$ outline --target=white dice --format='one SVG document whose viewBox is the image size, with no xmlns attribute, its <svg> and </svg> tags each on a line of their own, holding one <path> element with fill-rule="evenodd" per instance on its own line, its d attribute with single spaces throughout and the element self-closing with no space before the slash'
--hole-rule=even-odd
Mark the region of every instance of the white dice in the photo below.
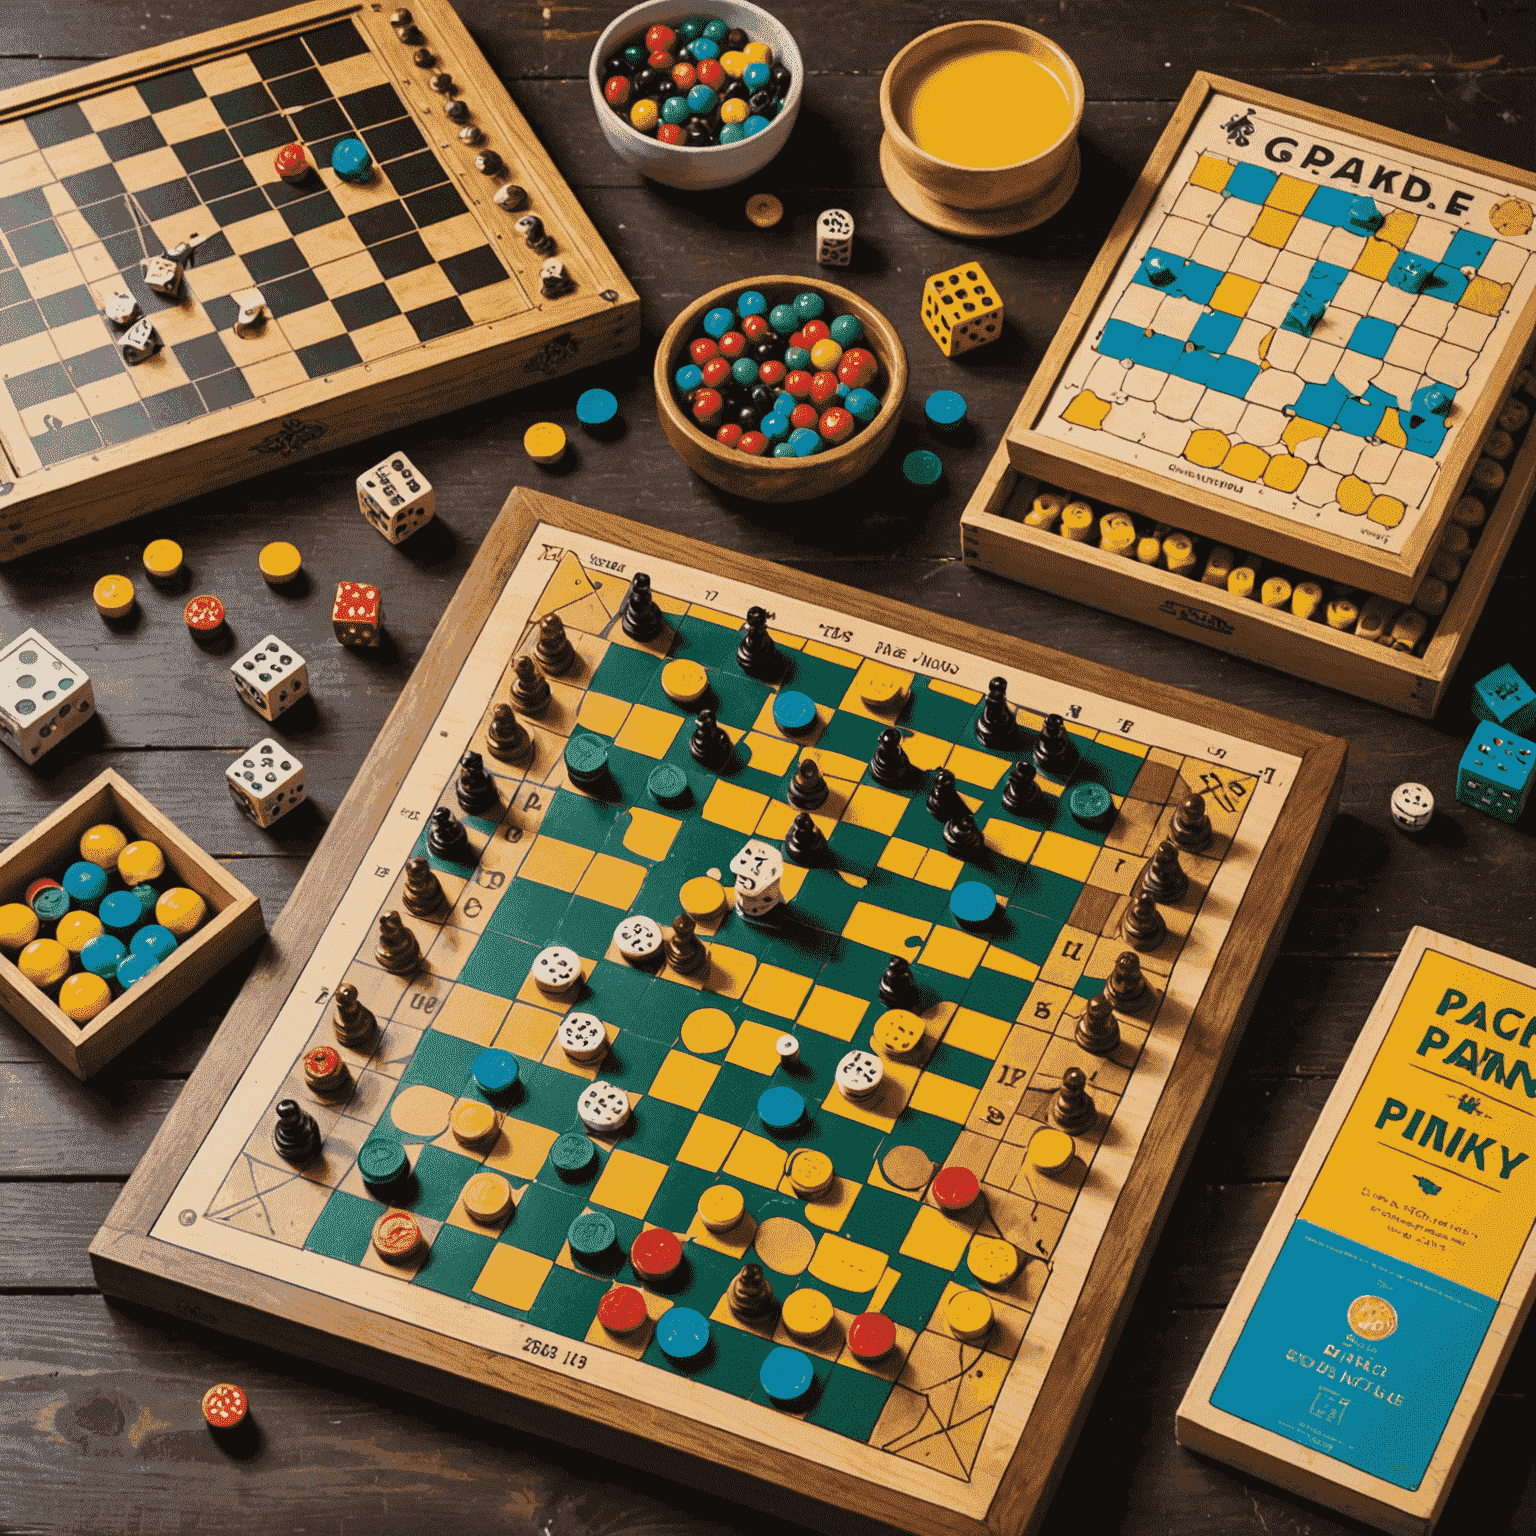
<svg viewBox="0 0 1536 1536">
<path fill-rule="evenodd" d="M 163 255 L 145 259 L 142 264 L 144 283 L 162 296 L 174 298 L 178 296 L 184 270 L 179 262 Z"/>
<path fill-rule="evenodd" d="M 132 325 L 119 339 L 119 344 L 124 360 L 131 365 L 145 361 L 160 349 L 161 339 L 148 317 L 143 317 Z"/>
<path fill-rule="evenodd" d="M 0 740 L 27 763 L 35 761 L 90 718 L 95 709 L 90 676 L 49 643 L 36 629 L 28 629 L 0 650 Z"/>
<path fill-rule="evenodd" d="M 269 635 L 230 667 L 240 698 L 264 718 L 271 722 L 308 692 L 307 668 L 304 658 L 274 635 Z"/>
<path fill-rule="evenodd" d="M 1395 787 L 1390 800 L 1390 810 L 1393 821 L 1401 830 L 1418 833 L 1428 826 L 1433 816 L 1435 803 L 1432 792 L 1423 783 L 1407 782 Z"/>
<path fill-rule="evenodd" d="M 271 738 L 260 740 L 226 769 L 226 780 L 231 796 L 244 815 L 265 829 L 304 800 L 303 766 L 297 756 Z"/>
<path fill-rule="evenodd" d="M 110 294 L 104 302 L 103 309 L 106 316 L 115 325 L 126 326 L 132 323 L 139 315 L 139 306 L 137 300 L 127 293 L 119 291 Z"/>
<path fill-rule="evenodd" d="M 735 877 L 735 907 L 737 912 L 750 919 L 768 919 L 783 902 L 781 883 L 783 873 L 783 857 L 778 847 L 753 838 L 746 843 L 730 864 L 730 870 Z"/>
<path fill-rule="evenodd" d="M 846 210 L 833 208 L 823 211 L 818 218 L 816 227 L 817 239 L 816 259 L 819 265 L 845 267 L 850 264 L 854 232 L 854 220 Z"/>
<path fill-rule="evenodd" d="M 359 477 L 356 483 L 359 509 L 368 521 L 392 544 L 398 544 L 432 519 L 436 510 L 433 487 L 404 454 L 390 456 Z"/>
</svg>

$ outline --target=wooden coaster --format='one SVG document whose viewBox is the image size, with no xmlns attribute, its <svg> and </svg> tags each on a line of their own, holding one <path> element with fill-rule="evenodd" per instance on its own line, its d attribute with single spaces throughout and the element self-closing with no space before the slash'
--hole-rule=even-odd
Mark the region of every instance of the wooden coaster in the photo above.
<svg viewBox="0 0 1536 1536">
<path fill-rule="evenodd" d="M 913 1145 L 902 1145 L 891 1148 L 881 1160 L 881 1171 L 886 1180 L 898 1189 L 913 1191 L 925 1188 L 934 1172 L 934 1163 L 921 1148 Z"/>
<path fill-rule="evenodd" d="M 778 1274 L 794 1277 L 804 1273 L 815 1253 L 816 1239 L 810 1230 L 795 1220 L 785 1217 L 768 1217 L 759 1225 L 754 1244 L 757 1255 L 764 1266 Z"/>
<path fill-rule="evenodd" d="M 987 238 L 1011 235 L 1034 227 L 1058 213 L 1074 192 L 1080 175 L 1080 154 L 1077 145 L 1058 182 L 1037 197 L 991 210 L 966 210 L 947 205 L 932 197 L 902 168 L 890 150 L 888 134 L 881 137 L 880 169 L 888 191 L 896 202 L 917 221 L 942 232 L 965 238 Z"/>
</svg>

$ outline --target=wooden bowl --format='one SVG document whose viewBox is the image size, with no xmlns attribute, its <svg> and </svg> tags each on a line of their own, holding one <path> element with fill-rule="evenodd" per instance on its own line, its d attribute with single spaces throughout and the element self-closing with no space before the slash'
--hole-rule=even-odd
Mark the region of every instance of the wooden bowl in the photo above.
<svg viewBox="0 0 1536 1536">
<path fill-rule="evenodd" d="M 894 57 L 881 80 L 880 107 L 885 131 L 880 148 L 881 173 L 892 196 L 913 218 L 947 233 L 971 238 L 1012 234 L 1045 221 L 1063 206 L 1076 186 L 1080 165 L 1077 140 L 1085 103 L 1084 83 L 1073 61 L 1059 46 L 1041 34 L 1014 23 L 978 20 L 951 23 L 918 36 Z M 1069 125 L 1057 141 L 1035 157 L 1009 165 L 977 168 L 941 159 L 918 147 L 909 130 L 913 95 L 921 81 L 948 58 L 986 48 L 1014 49 L 1029 55 L 1053 74 L 1067 93 L 1071 114 Z"/>
<path fill-rule="evenodd" d="M 865 474 L 881 457 L 895 434 L 908 380 L 907 356 L 895 328 L 881 312 L 849 290 L 821 279 L 776 274 L 743 278 L 703 294 L 680 312 L 667 330 L 657 350 L 653 373 L 659 421 L 670 444 L 688 467 L 721 490 L 752 500 L 781 503 L 807 500 L 837 491 Z M 724 446 L 700 429 L 676 396 L 673 375 L 688 359 L 687 348 L 708 309 L 724 304 L 734 309 L 734 300 L 748 288 L 762 293 L 771 307 L 811 288 L 825 296 L 829 313 L 852 313 L 865 327 L 861 344 L 874 354 L 880 366 L 876 387 L 882 406 L 876 418 L 845 443 L 803 459 L 758 458 Z"/>
</svg>

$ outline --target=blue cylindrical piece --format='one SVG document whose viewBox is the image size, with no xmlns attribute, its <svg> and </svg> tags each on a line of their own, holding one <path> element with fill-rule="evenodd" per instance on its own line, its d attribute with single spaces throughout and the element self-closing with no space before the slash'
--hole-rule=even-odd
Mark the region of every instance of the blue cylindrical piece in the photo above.
<svg viewBox="0 0 1536 1536">
<path fill-rule="evenodd" d="M 89 940 L 81 949 L 81 962 L 84 969 L 109 981 L 115 980 L 119 964 L 128 954 L 127 946 L 119 939 L 104 933 Z"/>
</svg>

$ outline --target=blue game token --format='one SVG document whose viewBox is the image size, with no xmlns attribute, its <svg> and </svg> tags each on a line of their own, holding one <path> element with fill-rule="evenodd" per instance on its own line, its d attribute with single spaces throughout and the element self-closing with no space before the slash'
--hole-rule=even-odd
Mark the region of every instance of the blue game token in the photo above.
<svg viewBox="0 0 1536 1536">
<path fill-rule="evenodd" d="M 597 1147 L 589 1137 L 580 1133 L 565 1133 L 557 1138 L 550 1151 L 550 1163 L 563 1178 L 573 1181 L 585 1179 L 590 1173 L 597 1158 Z"/>
<path fill-rule="evenodd" d="M 750 92 L 755 92 L 768 84 L 771 74 L 770 66 L 758 59 L 748 64 L 742 75 L 743 83 Z"/>
<path fill-rule="evenodd" d="M 767 300 L 764 295 L 756 290 L 745 290 L 738 298 L 736 309 L 738 316 L 746 318 L 752 315 L 766 315 L 768 308 Z"/>
<path fill-rule="evenodd" d="M 75 907 L 94 912 L 107 891 L 108 881 L 107 873 L 95 864 L 83 860 L 71 864 L 65 872 L 62 882 L 63 889 Z"/>
<path fill-rule="evenodd" d="M 131 954 L 148 956 L 158 963 L 168 957 L 177 947 L 177 939 L 168 929 L 158 924 L 149 924 L 133 935 L 129 947 Z"/>
<path fill-rule="evenodd" d="M 583 392 L 576 401 L 576 415 L 579 422 L 586 428 L 602 427 L 612 422 L 617 415 L 618 405 L 616 397 L 609 390 L 594 388 Z"/>
<path fill-rule="evenodd" d="M 750 138 L 763 131 L 769 126 L 769 120 L 761 115 L 752 114 L 740 125 L 744 138 Z"/>
<path fill-rule="evenodd" d="M 649 773 L 647 780 L 647 792 L 659 803 L 667 805 L 677 805 L 688 796 L 690 788 L 686 775 L 678 765 L 662 762 Z"/>
<path fill-rule="evenodd" d="M 776 1347 L 769 1353 L 760 1366 L 759 1377 L 763 1390 L 772 1401 L 781 1404 L 792 1404 L 804 1397 L 814 1383 L 814 1371 L 810 1358 L 802 1351 L 786 1347 Z"/>
<path fill-rule="evenodd" d="M 1102 826 L 1113 814 L 1115 809 L 1111 794 L 1104 785 L 1094 782 L 1085 782 L 1073 787 L 1068 797 L 1069 810 L 1074 819 L 1085 826 L 1094 827 Z"/>
<path fill-rule="evenodd" d="M 687 109 L 693 115 L 706 116 L 714 112 L 719 102 L 718 93 L 708 85 L 696 84 L 687 91 Z"/>
<path fill-rule="evenodd" d="M 759 431 L 772 442 L 777 442 L 787 437 L 790 427 L 788 416 L 774 411 L 763 418 L 759 425 Z"/>
<path fill-rule="evenodd" d="M 965 419 L 967 407 L 964 397 L 954 390 L 942 389 L 931 393 L 925 404 L 925 415 L 931 427 L 937 431 L 946 432 L 955 430 Z"/>
<path fill-rule="evenodd" d="M 339 141 L 333 148 L 330 164 L 337 175 L 350 182 L 366 182 L 372 176 L 372 157 L 365 144 L 358 138 L 348 137 Z"/>
<path fill-rule="evenodd" d="M 775 725 L 781 730 L 789 734 L 796 734 L 809 729 L 816 723 L 817 717 L 815 702 L 807 695 L 796 690 L 782 690 L 773 697 L 772 715 Z"/>
<path fill-rule="evenodd" d="M 145 914 L 142 905 L 129 890 L 112 892 L 101 901 L 98 913 L 106 932 L 124 939 L 143 923 Z"/>
<path fill-rule="evenodd" d="M 694 40 L 690 46 L 696 62 L 703 62 L 708 59 L 718 58 L 720 51 L 718 41 L 705 37 L 701 37 Z"/>
<path fill-rule="evenodd" d="M 357 1162 L 360 1174 L 365 1184 L 385 1188 L 404 1179 L 410 1171 L 408 1156 L 401 1143 L 385 1136 L 375 1136 L 367 1139 L 359 1151 Z"/>
<path fill-rule="evenodd" d="M 822 440 L 818 432 L 810 427 L 801 427 L 791 432 L 788 443 L 795 457 L 800 458 L 810 457 L 819 451 L 822 446 Z"/>
<path fill-rule="evenodd" d="M 519 1066 L 515 1057 L 509 1052 L 496 1048 L 488 1048 L 477 1055 L 472 1064 L 472 1078 L 477 1088 L 488 1097 L 493 1098 L 508 1094 L 519 1081 Z"/>
<path fill-rule="evenodd" d="M 119 964 L 128 954 L 127 948 L 120 939 L 106 934 L 101 934 L 89 940 L 82 948 L 80 955 L 84 969 L 109 981 L 113 981 L 116 977 Z"/>
<path fill-rule="evenodd" d="M 758 1116 L 765 1128 L 776 1134 L 783 1134 L 793 1129 L 803 1121 L 806 1111 L 806 1100 L 795 1090 L 782 1086 L 776 1086 L 766 1090 L 760 1095 L 757 1106 Z"/>
<path fill-rule="evenodd" d="M 128 989 L 148 975 L 155 967 L 157 963 L 152 956 L 131 954 L 121 960 L 116 969 L 115 981 L 120 988 Z"/>
<path fill-rule="evenodd" d="M 862 423 L 866 425 L 872 422 L 879 413 L 881 406 L 879 398 L 870 389 L 858 388 L 850 391 L 844 400 L 844 407 Z"/>
<path fill-rule="evenodd" d="M 697 1360 L 708 1346 L 710 1337 L 708 1319 L 694 1308 L 675 1306 L 667 1310 L 655 1324 L 655 1335 L 658 1346 L 668 1358 L 679 1363 L 688 1363 Z"/>
<path fill-rule="evenodd" d="M 919 449 L 909 453 L 903 460 L 902 473 L 907 482 L 916 487 L 927 488 L 936 484 L 942 475 L 942 463 L 937 455 L 928 450 Z"/>
<path fill-rule="evenodd" d="M 997 896 L 989 886 L 979 881 L 961 881 L 950 892 L 949 911 L 962 924 L 977 925 L 987 922 L 996 914 Z"/>
<path fill-rule="evenodd" d="M 730 309 L 722 306 L 717 306 L 706 313 L 701 326 L 705 333 L 716 340 L 732 328 L 736 318 Z"/>
<path fill-rule="evenodd" d="M 702 370 L 696 365 L 690 363 L 679 368 L 674 376 L 675 385 L 685 396 L 690 395 L 702 386 L 703 382 Z"/>
</svg>

